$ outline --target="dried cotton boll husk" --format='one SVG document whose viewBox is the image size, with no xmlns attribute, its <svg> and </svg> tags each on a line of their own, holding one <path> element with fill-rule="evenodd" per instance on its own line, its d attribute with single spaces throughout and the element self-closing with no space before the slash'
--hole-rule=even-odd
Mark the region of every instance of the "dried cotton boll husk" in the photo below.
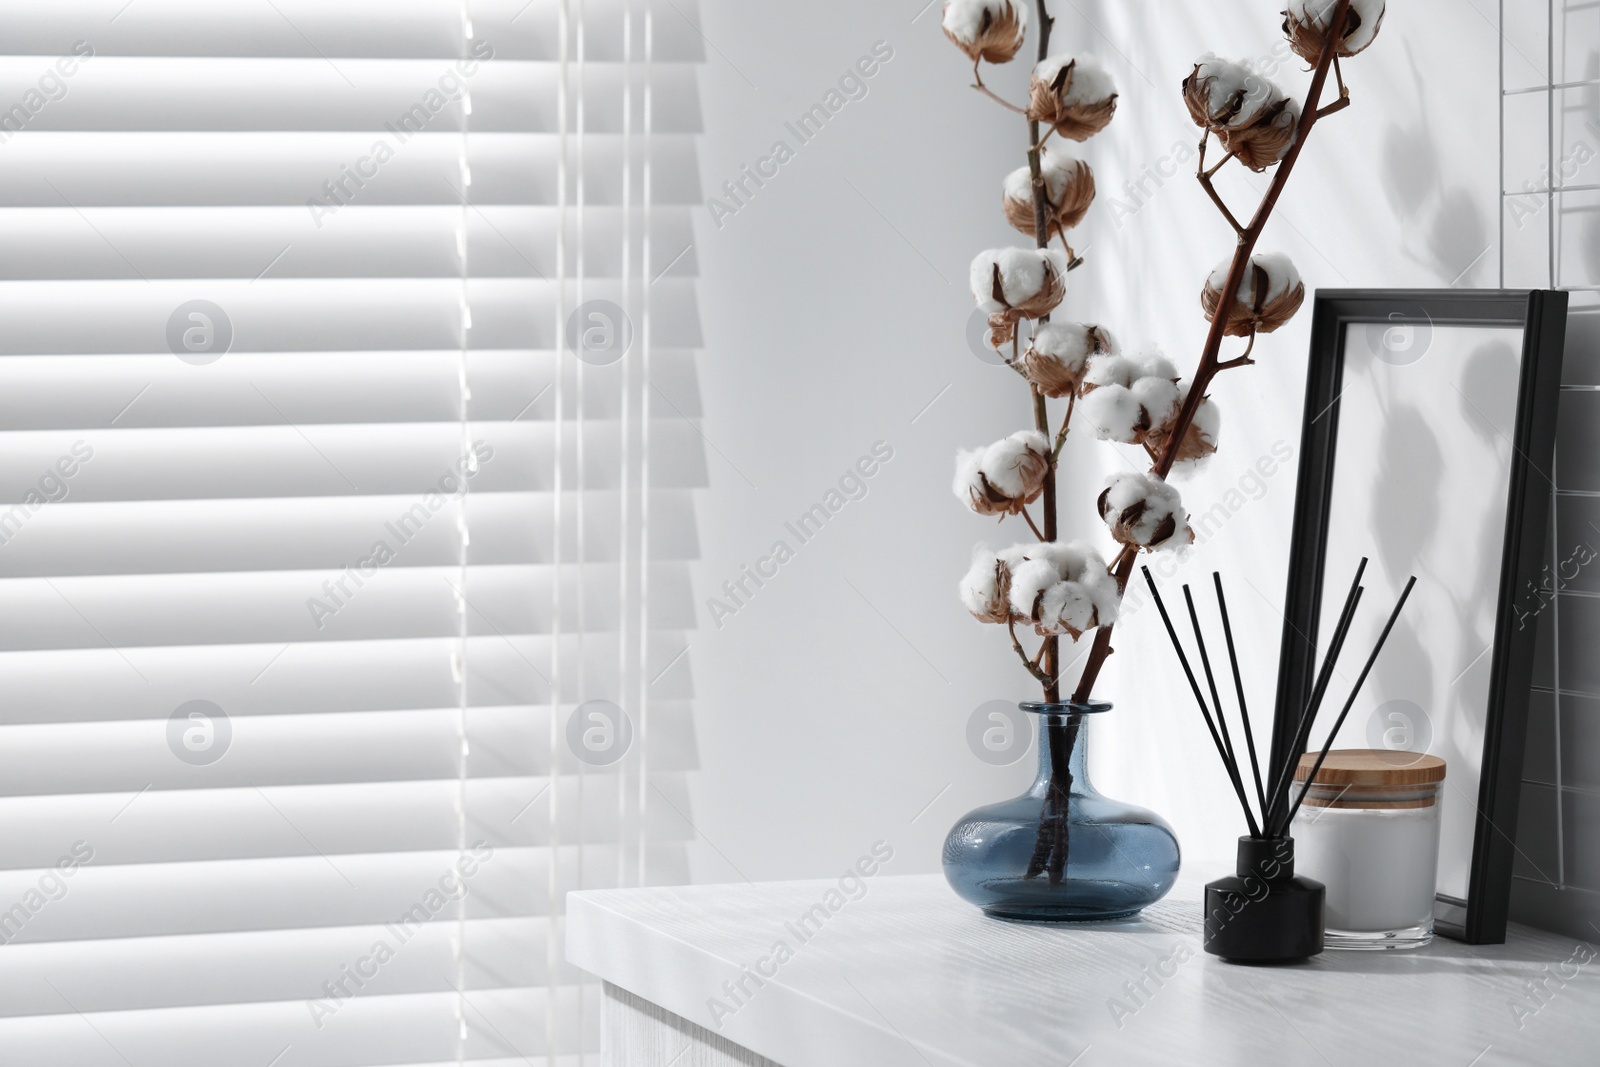
<svg viewBox="0 0 1600 1067">
<path fill-rule="evenodd" d="M 1094 57 L 1060 54 L 1047 57 L 1036 65 L 1031 76 L 1027 117 L 1050 127 L 1063 136 L 1081 142 L 1103 129 L 1114 116 L 1118 94 L 1111 76 Z"/>
<path fill-rule="evenodd" d="M 1216 452 L 1221 419 L 1219 406 L 1209 397 L 1205 397 L 1199 405 L 1175 457 L 1175 469 L 1193 470 L 1199 462 Z M 1187 399 L 1191 383 L 1184 381 L 1177 384 L 1178 403 L 1171 416 L 1145 434 L 1143 443 L 1152 461 L 1157 461 L 1165 449 L 1182 405 Z"/>
<path fill-rule="evenodd" d="M 974 511 L 983 515 L 1017 514 L 1040 495 L 1049 469 L 1050 449 L 1047 438 L 1037 430 L 1025 430 L 1014 434 L 982 449 L 962 451 L 957 457 L 953 492 Z"/>
<path fill-rule="evenodd" d="M 1313 65 L 1318 62 L 1331 18 L 1336 5 L 1336 0 L 1288 0 L 1283 29 L 1294 52 Z M 1342 58 L 1354 56 L 1370 45 L 1379 31 L 1385 12 L 1385 0 L 1352 0 L 1347 11 L 1344 24 L 1337 40 L 1336 55 Z"/>
<path fill-rule="evenodd" d="M 1303 302 L 1305 290 L 1297 271 L 1288 257 L 1280 253 L 1257 253 L 1246 268 L 1224 330 L 1225 335 L 1242 336 L 1272 332 L 1292 318 Z M 1212 320 L 1220 303 L 1232 260 L 1220 263 L 1211 273 L 1202 291 L 1202 304 L 1207 320 Z"/>
<path fill-rule="evenodd" d="M 1248 65 L 1207 53 L 1194 64 L 1193 71 L 1181 82 L 1184 100 L 1193 121 L 1203 128 L 1216 131 L 1249 121 L 1268 103 L 1266 88 L 1271 84 L 1253 73 Z"/>
<path fill-rule="evenodd" d="M 1217 134 L 1222 146 L 1252 170 L 1258 172 L 1281 160 L 1295 141 L 1300 112 L 1298 107 L 1277 85 L 1253 71 L 1247 63 L 1228 60 L 1209 53 L 1197 61 L 1192 72 L 1182 83 L 1185 102 L 1194 123 Z"/>
<path fill-rule="evenodd" d="M 1016 334 L 1016 321 L 1020 317 L 1014 317 L 1009 308 L 994 301 L 979 301 L 978 308 L 984 314 L 989 315 L 989 332 L 986 336 L 990 349 L 997 351 L 1009 345 Z M 1006 355 L 1009 361 L 1011 355 Z"/>
<path fill-rule="evenodd" d="M 980 59 L 993 64 L 1005 63 L 1013 59 L 1023 43 L 1027 21 L 1027 9 L 1020 1 L 1014 4 L 1009 0 L 948 0 L 943 10 L 942 25 L 945 35 L 954 43 L 976 64 Z"/>
<path fill-rule="evenodd" d="M 1014 323 L 1021 318 L 1037 318 L 1050 312 L 1060 303 L 1066 292 L 1067 257 L 1060 250 L 1010 247 L 983 251 L 974 258 L 969 274 L 972 293 L 980 306 L 992 300 L 1001 310 L 990 314 L 991 338 L 998 321 Z"/>
<path fill-rule="evenodd" d="M 1157 548 L 1189 544 L 1194 540 L 1178 491 L 1167 483 L 1151 474 L 1124 471 L 1113 474 L 1099 498 L 1098 507 L 1102 518 L 1116 540 L 1125 545 L 1153 550 Z"/>
<path fill-rule="evenodd" d="M 1049 237 L 1080 224 L 1095 196 L 1096 188 L 1092 168 L 1068 152 L 1041 149 L 1040 165 L 1047 205 L 1047 229 Z M 1003 209 L 1008 222 L 1017 230 L 1029 236 L 1036 236 L 1035 210 L 1031 172 L 1025 165 L 1008 175 L 1004 187 Z"/>
<path fill-rule="evenodd" d="M 1221 131 L 1218 135 L 1221 145 L 1252 171 L 1260 172 L 1281 161 L 1293 145 L 1297 137 L 1301 113 L 1299 104 L 1284 97 L 1261 111 L 1256 120 L 1246 125 Z"/>
<path fill-rule="evenodd" d="M 1116 342 L 1110 333 L 1097 325 L 1072 323 L 1048 323 L 1038 327 L 1022 359 L 1022 368 L 1027 379 L 1047 397 L 1058 398 L 1069 396 L 1078 390 L 1091 357 L 1116 352 Z"/>
<path fill-rule="evenodd" d="M 984 623 L 1003 624 L 1012 620 L 1009 602 L 1009 594 L 1012 568 L 1023 561 L 1024 546 L 1015 546 L 996 553 L 980 546 L 974 550 L 973 563 L 959 585 L 959 594 L 963 604 L 975 618 Z"/>
</svg>

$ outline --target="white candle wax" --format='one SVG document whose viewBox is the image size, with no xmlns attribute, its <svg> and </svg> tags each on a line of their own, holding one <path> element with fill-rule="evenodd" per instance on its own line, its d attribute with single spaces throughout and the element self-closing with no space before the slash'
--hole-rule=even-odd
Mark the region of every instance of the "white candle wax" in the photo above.
<svg viewBox="0 0 1600 1067">
<path fill-rule="evenodd" d="M 1435 893 L 1439 827 L 1439 806 L 1396 808 L 1314 807 L 1307 802 L 1296 817 L 1293 829 L 1297 873 L 1325 883 L 1325 926 L 1330 930 L 1374 933 L 1407 929 L 1431 920 Z"/>
</svg>

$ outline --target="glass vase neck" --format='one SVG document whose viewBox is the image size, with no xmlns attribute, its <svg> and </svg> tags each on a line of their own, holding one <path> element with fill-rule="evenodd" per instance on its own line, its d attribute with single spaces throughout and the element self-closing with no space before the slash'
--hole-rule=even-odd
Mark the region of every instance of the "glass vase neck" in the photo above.
<svg viewBox="0 0 1600 1067">
<path fill-rule="evenodd" d="M 1029 793 L 1042 797 L 1047 793 L 1053 780 L 1070 777 L 1070 792 L 1092 792 L 1087 771 L 1087 724 L 1091 716 L 1111 710 L 1110 703 L 1021 703 L 1020 710 L 1037 716 L 1038 773 Z"/>
</svg>

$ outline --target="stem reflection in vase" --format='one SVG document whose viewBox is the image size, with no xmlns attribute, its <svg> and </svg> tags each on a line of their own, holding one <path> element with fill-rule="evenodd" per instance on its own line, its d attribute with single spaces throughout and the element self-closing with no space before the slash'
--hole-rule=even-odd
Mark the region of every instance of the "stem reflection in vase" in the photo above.
<svg viewBox="0 0 1600 1067">
<path fill-rule="evenodd" d="M 946 877 L 957 894 L 995 918 L 1035 922 L 1086 921 L 1126 918 L 1166 895 L 1176 879 L 1180 858 L 1177 840 L 1168 824 L 1152 811 L 1103 796 L 1094 787 L 1087 773 L 1088 717 L 1111 710 L 1111 704 L 1024 703 L 1021 710 L 1038 716 L 1038 776 L 1026 792 L 1014 799 L 976 809 L 959 821 L 947 836 L 942 856 Z"/>
</svg>

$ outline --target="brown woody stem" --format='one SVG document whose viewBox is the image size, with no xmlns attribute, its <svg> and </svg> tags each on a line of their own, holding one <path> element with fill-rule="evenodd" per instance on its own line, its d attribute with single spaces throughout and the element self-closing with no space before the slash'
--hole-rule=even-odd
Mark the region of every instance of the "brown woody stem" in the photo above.
<svg viewBox="0 0 1600 1067">
<path fill-rule="evenodd" d="M 1075 404 L 1076 392 L 1069 394 L 1068 406 L 1055 440 L 1050 460 L 1052 470 L 1058 461 L 1066 440 Z"/>
<path fill-rule="evenodd" d="M 1205 167 L 1205 154 L 1209 138 L 1209 131 L 1202 138 L 1199 148 L 1199 158 L 1197 168 L 1197 180 L 1209 197 L 1237 234 L 1242 234 L 1245 228 L 1240 224 L 1213 185 L 1212 176 L 1234 156 L 1231 152 L 1208 171 Z"/>
<path fill-rule="evenodd" d="M 1025 109 L 1018 107 L 991 91 L 983 82 L 979 69 L 981 60 L 975 60 L 973 66 L 975 80 L 972 87 L 976 89 L 993 100 L 1012 111 L 1021 114 L 1026 114 Z"/>
<path fill-rule="evenodd" d="M 1033 192 L 1036 246 L 1041 249 L 1048 248 L 1050 210 L 1046 187 L 1041 168 L 1041 138 L 1038 120 L 1030 119 L 1028 123 L 1028 164 Z M 1045 638 L 1042 660 L 1044 672 L 1044 701 L 1057 703 L 1061 697 L 1057 672 L 1059 661 L 1059 638 L 1052 636 Z M 1043 540 L 1055 541 L 1057 533 L 1057 482 L 1055 465 L 1052 461 L 1047 468 L 1043 491 L 1044 526 Z M 1041 62 L 1048 54 L 1048 45 L 1053 23 L 1044 0 L 1037 0 L 1039 21 L 1038 58 Z M 1035 428 L 1048 437 L 1050 431 L 1046 399 L 1035 386 L 1032 390 Z M 1048 321 L 1048 315 L 1042 315 L 1038 322 Z"/>
<path fill-rule="evenodd" d="M 1043 542 L 1048 540 L 1040 530 L 1025 507 L 1020 510 L 1020 513 L 1039 541 Z"/>
<path fill-rule="evenodd" d="M 1042 684 L 1048 684 L 1048 679 L 1044 673 L 1027 655 L 1016 635 L 1014 621 L 1008 623 L 1008 629 L 1012 646 L 1024 666 L 1034 678 Z M 1042 646 L 1040 652 L 1044 652 Z"/>
</svg>

